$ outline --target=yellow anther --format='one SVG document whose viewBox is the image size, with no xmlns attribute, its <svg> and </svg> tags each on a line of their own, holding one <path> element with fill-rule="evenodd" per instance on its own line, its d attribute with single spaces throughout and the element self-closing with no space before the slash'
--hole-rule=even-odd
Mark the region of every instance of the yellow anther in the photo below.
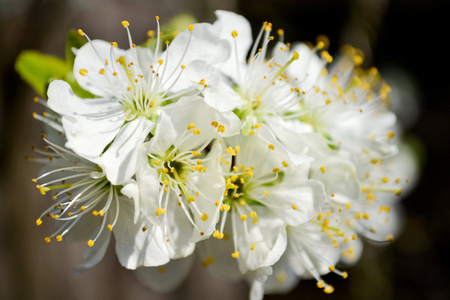
<svg viewBox="0 0 450 300">
<path fill-rule="evenodd" d="M 125 28 L 129 26 L 130 25 L 128 21 L 125 20 L 121 22 L 122 26 Z"/>
<path fill-rule="evenodd" d="M 111 224 L 109 224 L 108 223 L 107 228 L 110 232 L 114 229 L 113 228 Z"/>
<path fill-rule="evenodd" d="M 345 206 L 346 209 L 349 209 L 351 207 L 351 203 L 347 203 Z"/>
<path fill-rule="evenodd" d="M 267 147 L 271 150 L 275 150 L 275 146 L 272 144 L 271 144 Z"/>
<path fill-rule="evenodd" d="M 158 20 L 159 20 L 159 16 L 155 16 L 155 19 Z"/>
<path fill-rule="evenodd" d="M 223 206 L 226 211 L 229 211 L 231 207 L 230 205 L 226 204 L 223 205 Z"/>
<path fill-rule="evenodd" d="M 382 182 L 384 183 L 388 183 L 390 181 L 389 177 L 386 176 L 382 178 Z"/>
<path fill-rule="evenodd" d="M 264 191 L 264 195 L 267 196 L 269 195 L 268 191 Z"/>
<path fill-rule="evenodd" d="M 214 258 L 212 257 L 208 257 L 202 262 L 202 266 L 205 267 L 206 267 L 214 262 Z"/>
<path fill-rule="evenodd" d="M 345 270 L 342 274 L 342 278 L 345 279 L 348 277 L 348 274 Z"/>
<path fill-rule="evenodd" d="M 238 32 L 235 30 L 234 30 L 231 32 L 231 36 L 234 38 L 236 38 L 238 36 Z"/>
<path fill-rule="evenodd" d="M 389 234 L 386 240 L 390 242 L 394 241 L 393 240 L 393 235 L 391 234 Z"/>
<path fill-rule="evenodd" d="M 141 230 L 142 230 L 144 233 L 147 229 L 144 225 Z"/>
<path fill-rule="evenodd" d="M 330 294 L 334 292 L 334 287 L 330 285 L 328 285 L 324 288 L 324 292 L 328 294 Z"/>
<path fill-rule="evenodd" d="M 81 29 L 77 29 L 79 30 L 77 31 L 79 35 L 84 36 L 85 36 L 85 34 Z"/>
<path fill-rule="evenodd" d="M 239 194 L 236 193 L 232 196 L 237 199 L 238 198 L 240 197 Z"/>
<path fill-rule="evenodd" d="M 289 165 L 286 161 L 282 161 L 282 165 L 285 167 L 288 167 Z"/>
<path fill-rule="evenodd" d="M 298 52 L 294 51 L 293 54 L 293 58 L 294 60 L 298 60 L 299 59 L 299 55 Z"/>
<path fill-rule="evenodd" d="M 94 241 L 93 240 L 89 240 L 87 244 L 88 244 L 89 247 L 92 247 L 94 245 Z"/>
<path fill-rule="evenodd" d="M 60 235 L 58 235 L 57 234 L 56 239 L 58 242 L 62 241 L 62 236 Z"/>
<path fill-rule="evenodd" d="M 394 133 L 391 131 L 390 131 L 387 133 L 387 137 L 390 139 L 392 139 L 394 137 Z"/>
<path fill-rule="evenodd" d="M 325 47 L 325 43 L 323 41 L 319 41 L 316 46 L 317 48 L 317 49 L 321 50 Z"/>
<path fill-rule="evenodd" d="M 274 168 L 273 171 L 274 175 L 275 174 L 279 172 L 279 168 Z"/>
<path fill-rule="evenodd" d="M 104 212 L 105 211 L 101 210 L 98 212 L 101 217 L 105 216 L 104 215 Z"/>
<path fill-rule="evenodd" d="M 329 63 L 331 63 L 333 61 L 333 57 L 327 52 L 329 51 L 322 51 L 321 54 L 322 58 L 323 58 Z"/>
<path fill-rule="evenodd" d="M 46 237 L 45 240 L 46 243 L 50 243 L 51 239 L 50 237 Z"/>
<path fill-rule="evenodd" d="M 188 27 L 189 32 L 190 31 L 193 31 L 194 27 L 191 23 Z"/>
<path fill-rule="evenodd" d="M 187 130 L 189 130 L 195 127 L 195 123 L 191 123 L 187 126 Z"/>
<path fill-rule="evenodd" d="M 161 66 L 164 62 L 164 60 L 163 59 L 159 59 L 158 62 Z"/>
<path fill-rule="evenodd" d="M 193 196 L 189 196 L 187 199 L 188 204 L 195 201 L 195 197 Z"/>
<path fill-rule="evenodd" d="M 245 221 L 247 219 L 247 215 L 241 215 L 240 217 L 241 221 Z"/>
<path fill-rule="evenodd" d="M 243 199 L 240 203 L 241 206 L 244 206 L 246 203 Z"/>
<path fill-rule="evenodd" d="M 329 268 L 328 268 L 331 272 L 335 270 L 335 267 L 333 266 L 329 266 Z"/>
<path fill-rule="evenodd" d="M 206 221 L 208 218 L 207 214 L 205 213 L 201 216 L 200 215 L 200 219 L 203 221 Z"/>
<path fill-rule="evenodd" d="M 322 280 L 321 280 L 317 282 L 317 287 L 319 288 L 323 288 L 325 286 L 325 282 Z"/>
<path fill-rule="evenodd" d="M 250 247 L 250 250 L 254 250 L 256 246 L 256 244 L 252 244 Z"/>
<path fill-rule="evenodd" d="M 36 225 L 38 226 L 42 224 L 43 223 L 41 219 L 40 218 L 36 220 Z"/>
<path fill-rule="evenodd" d="M 119 47 L 118 46 L 117 42 L 111 42 L 111 46 L 115 47 Z"/>
<path fill-rule="evenodd" d="M 98 217 L 98 212 L 97 211 L 93 211 L 92 214 L 92 215 L 96 217 L 97 215 Z"/>
<path fill-rule="evenodd" d="M 85 76 L 86 76 L 86 75 L 88 72 L 88 70 L 84 69 L 80 69 L 79 72 L 80 75 Z"/>
<path fill-rule="evenodd" d="M 234 252 L 230 255 L 234 258 L 238 258 L 239 256 L 239 251 L 236 251 Z"/>
<path fill-rule="evenodd" d="M 332 100 L 328 99 L 325 101 L 326 106 L 327 104 L 328 106 L 331 102 L 332 104 Z"/>
<path fill-rule="evenodd" d="M 278 28 L 277 33 L 279 36 L 283 36 L 284 34 L 284 30 L 283 29 L 279 29 Z"/>
<path fill-rule="evenodd" d="M 103 68 L 99 70 L 99 74 L 104 75 L 105 73 L 105 68 L 104 70 Z"/>
<path fill-rule="evenodd" d="M 322 173 L 325 173 L 326 169 L 326 167 L 325 166 L 321 166 L 320 170 L 321 170 Z"/>
<path fill-rule="evenodd" d="M 358 55 L 355 55 L 353 58 L 353 60 L 356 66 L 360 66 L 363 62 L 363 60 L 362 56 Z"/>
<path fill-rule="evenodd" d="M 200 129 L 194 129 L 193 132 L 195 135 L 199 135 L 201 133 Z"/>
<path fill-rule="evenodd" d="M 156 215 L 159 216 L 164 214 L 165 213 L 165 209 L 161 208 L 158 207 L 156 211 Z"/>
<path fill-rule="evenodd" d="M 294 204 L 292 204 L 292 208 L 295 210 L 297 210 L 298 209 L 296 205 Z"/>
<path fill-rule="evenodd" d="M 250 215 L 251 218 L 257 218 L 257 213 L 255 212 L 251 212 Z"/>
</svg>

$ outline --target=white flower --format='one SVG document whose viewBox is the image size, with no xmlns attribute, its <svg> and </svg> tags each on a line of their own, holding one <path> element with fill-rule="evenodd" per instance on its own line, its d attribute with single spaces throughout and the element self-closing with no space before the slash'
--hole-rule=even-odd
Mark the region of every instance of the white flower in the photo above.
<svg viewBox="0 0 450 300">
<path fill-rule="evenodd" d="M 192 25 L 184 32 L 177 36 L 170 46 L 167 42 L 165 53 L 158 53 L 160 43 L 158 22 L 157 43 L 155 53 L 142 47 L 137 47 L 132 41 L 126 20 L 121 24 L 126 28 L 129 37 L 130 49 L 126 51 L 117 48 L 117 43 L 109 43 L 99 40 L 90 41 L 78 50 L 74 65 L 74 76 L 81 87 L 99 97 L 95 99 L 81 99 L 74 94 L 68 84 L 62 81 L 55 81 L 50 84 L 48 95 L 50 108 L 63 116 L 62 121 L 68 140 L 67 146 L 79 155 L 92 161 L 104 165 L 107 178 L 114 184 L 122 184 L 134 175 L 138 166 L 137 158 L 139 146 L 143 144 L 152 129 L 163 106 L 168 103 L 176 101 L 183 94 L 197 91 L 197 86 L 182 76 L 184 67 L 190 69 L 188 64 L 200 58 L 213 63 L 226 59 L 228 51 L 227 45 L 217 40 L 211 30 L 212 25 L 204 24 Z M 200 84 L 204 90 L 204 80 Z M 79 34 L 85 35 L 80 29 Z"/>
<path fill-rule="evenodd" d="M 259 124 L 254 134 L 246 137 L 242 135 L 226 139 L 226 155 L 222 160 L 222 167 L 228 172 L 225 195 L 221 208 L 222 214 L 218 228 L 212 236 L 222 240 L 226 235 L 232 238 L 234 246 L 232 257 L 237 259 L 241 273 L 273 265 L 280 258 L 286 247 L 286 236 L 285 225 L 298 225 L 308 221 L 318 214 L 325 199 L 324 187 L 320 182 L 308 180 L 307 177 L 310 158 L 306 157 L 294 156 L 279 143 L 267 127 Z M 222 247 L 219 241 L 212 243 L 211 247 Z"/>
<path fill-rule="evenodd" d="M 298 55 L 295 51 L 289 58 L 286 54 L 288 47 L 280 42 L 277 46 L 286 50 L 276 52 L 272 58 L 267 58 L 268 44 L 273 38 L 270 34 L 273 26 L 265 21 L 251 49 L 252 40 L 250 24 L 245 18 L 230 12 L 217 11 L 218 20 L 213 24 L 221 38 L 228 41 L 234 46 L 230 57 L 221 69 L 227 77 L 205 92 L 205 101 L 211 105 L 223 111 L 234 110 L 244 123 L 243 131 L 245 135 L 255 123 L 262 122 L 269 118 L 278 117 L 282 114 L 291 110 L 298 102 L 298 92 L 293 89 L 284 73 L 291 63 L 298 59 Z M 247 55 L 250 49 L 250 56 L 247 63 Z M 261 48 L 257 49 L 261 43 Z"/>
<path fill-rule="evenodd" d="M 297 118 L 303 122 L 311 125 L 314 130 L 327 138 L 334 147 L 342 147 L 358 155 L 369 150 L 374 157 L 381 158 L 396 154 L 397 148 L 390 142 L 393 136 L 392 127 L 395 123 L 396 117 L 389 109 L 389 97 L 390 87 L 384 83 L 376 69 L 363 70 L 359 66 L 362 62 L 362 54 L 355 49 L 350 47 L 344 48 L 342 55 L 335 60 L 331 56 L 324 48 L 324 42 L 319 42 L 313 50 L 302 44 L 293 45 L 291 51 L 299 53 L 299 59 L 293 62 L 287 73 L 292 78 L 291 83 L 300 93 L 300 109 L 284 118 L 291 119 Z M 321 58 L 316 54 L 317 50 L 321 52 Z M 325 67 L 327 63 L 332 63 L 329 67 Z"/>
<path fill-rule="evenodd" d="M 173 259 L 184 257 L 191 254 L 197 241 L 209 237 L 215 228 L 220 208 L 217 203 L 221 203 L 225 187 L 225 181 L 220 171 L 219 159 L 222 152 L 219 144 L 210 145 L 214 138 L 234 135 L 239 131 L 241 124 L 238 118 L 231 112 L 221 113 L 207 105 L 201 97 L 192 96 L 181 98 L 178 102 L 167 107 L 165 111 L 161 113 L 156 126 L 155 134 L 148 143 L 144 145 L 142 151 L 145 158 L 136 175 L 137 180 L 136 185 L 137 189 L 133 197 L 139 201 L 141 209 L 148 219 L 154 224 L 162 227 L 170 254 Z"/>
<path fill-rule="evenodd" d="M 54 203 L 37 219 L 36 224 L 41 225 L 47 217 L 54 220 L 58 228 L 55 233 L 45 238 L 45 242 L 50 242 L 54 237 L 57 241 L 68 240 L 89 239 L 83 255 L 85 262 L 74 269 L 79 273 L 94 266 L 102 259 L 106 251 L 112 232 L 116 241 L 116 253 L 121 264 L 126 268 L 135 269 L 140 266 L 155 266 L 167 263 L 169 259 L 164 243 L 161 229 L 155 226 L 148 226 L 141 218 L 134 224 L 133 219 L 135 213 L 133 200 L 122 195 L 121 191 L 122 187 L 113 185 L 108 181 L 101 167 L 90 162 L 80 157 L 70 150 L 57 145 L 47 140 L 44 135 L 44 140 L 49 144 L 44 149 L 50 161 L 41 175 L 32 180 L 38 183 L 37 187 L 43 195 L 52 191 Z"/>
</svg>

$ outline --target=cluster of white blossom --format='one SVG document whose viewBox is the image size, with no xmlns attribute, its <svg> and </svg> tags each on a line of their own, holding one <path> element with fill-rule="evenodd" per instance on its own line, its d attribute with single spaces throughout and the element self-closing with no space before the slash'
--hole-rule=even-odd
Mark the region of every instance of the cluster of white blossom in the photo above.
<svg viewBox="0 0 450 300">
<path fill-rule="evenodd" d="M 272 24 L 265 22 L 253 42 L 249 21 L 233 12 L 217 11 L 217 22 L 192 24 L 170 42 L 162 43 L 157 16 L 157 31 L 148 35 L 154 40 L 139 47 L 132 42 L 128 21 L 123 21 L 129 40 L 129 50 L 122 50 L 114 43 L 89 39 L 83 31 L 77 31 L 89 41 L 76 52 L 73 74 L 80 87 L 96 96 L 91 99 L 79 98 L 66 81 L 54 80 L 48 88 L 48 101 L 40 100 L 48 109 L 43 115 L 34 115 L 60 134 L 43 135 L 45 142 L 46 167 L 34 181 L 42 194 L 52 192 L 54 204 L 36 220 L 38 226 L 46 217 L 53 218 L 58 228 L 45 242 L 82 239 L 87 241 L 83 263 L 75 268 L 81 272 L 96 265 L 104 255 L 112 233 L 118 259 L 125 268 L 137 270 L 138 277 L 159 291 L 168 291 L 176 287 L 188 273 L 194 256 L 215 276 L 247 280 L 251 286 L 250 299 L 261 299 L 265 293 L 279 293 L 292 289 L 301 278 L 314 278 L 319 288 L 330 294 L 334 289 L 320 277 L 332 271 L 346 279 L 347 273 L 338 269 L 336 265 L 348 266 L 358 260 L 362 251 L 362 236 L 372 241 L 390 242 L 398 227 L 396 200 L 407 180 L 396 160 L 401 132 L 390 109 L 389 86 L 385 84 L 375 68 L 362 70 L 363 54 L 348 46 L 335 59 L 327 52 L 328 42 L 324 37 L 315 45 L 283 43 L 283 30 L 278 30 L 277 42 L 272 35 Z"/>
</svg>

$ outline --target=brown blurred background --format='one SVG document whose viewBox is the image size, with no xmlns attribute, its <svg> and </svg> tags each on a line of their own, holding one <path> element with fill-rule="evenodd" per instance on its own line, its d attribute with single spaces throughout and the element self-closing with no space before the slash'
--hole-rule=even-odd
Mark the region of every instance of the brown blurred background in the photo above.
<svg viewBox="0 0 450 300">
<path fill-rule="evenodd" d="M 247 285 L 211 279 L 201 267 L 196 267 L 182 286 L 173 293 L 161 295 L 139 285 L 132 272 L 119 266 L 112 246 L 103 261 L 95 268 L 81 275 L 75 275 L 71 268 L 81 262 L 83 244 L 45 243 L 43 238 L 54 230 L 49 222 L 37 229 L 34 221 L 49 204 L 49 200 L 39 194 L 30 179 L 36 176 L 41 166 L 24 160 L 25 156 L 32 155 L 31 145 L 42 146 L 40 136 L 44 126 L 30 117 L 33 111 L 41 112 L 43 108 L 32 101 L 35 94 L 14 71 L 14 59 L 23 49 L 33 49 L 64 58 L 65 33 L 70 29 L 82 28 L 90 37 L 125 43 L 127 38 L 119 21 L 126 19 L 130 22 L 133 36 L 136 41 L 144 41 L 147 30 L 154 28 L 154 16 L 158 15 L 162 22 L 181 12 L 191 13 L 200 21 L 214 22 L 214 9 L 228 9 L 242 14 L 250 20 L 256 31 L 266 19 L 285 31 L 285 41 L 308 40 L 313 42 L 318 34 L 326 34 L 331 40 L 330 53 L 334 53 L 342 43 L 349 43 L 360 48 L 366 53 L 366 66 L 376 65 L 387 79 L 392 78 L 391 85 L 403 91 L 404 106 L 398 111 L 401 122 L 422 141 L 426 149 L 425 164 L 420 181 L 413 192 L 404 201 L 406 216 L 404 232 L 390 247 L 367 246 L 359 264 L 349 269 L 349 278 L 344 280 L 335 275 L 328 275 L 324 278 L 337 289 L 331 296 L 316 288 L 314 281 L 304 281 L 293 291 L 286 295 L 266 296 L 269 299 L 450 299 L 448 268 L 449 264 L 450 243 L 450 182 L 448 174 L 450 167 L 450 102 L 448 98 L 448 60 L 446 46 L 450 1 L 427 0 L 355 0 L 351 1 L 335 0 L 199 0 L 195 1 L 163 0 L 0 0 L 1 53 L 0 60 L 0 299 L 247 299 Z"/>
</svg>

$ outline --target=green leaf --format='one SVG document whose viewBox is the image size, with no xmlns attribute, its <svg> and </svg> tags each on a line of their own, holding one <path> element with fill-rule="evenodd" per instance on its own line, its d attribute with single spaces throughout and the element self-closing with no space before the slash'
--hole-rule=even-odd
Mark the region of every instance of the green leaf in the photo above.
<svg viewBox="0 0 450 300">
<path fill-rule="evenodd" d="M 70 71 L 65 61 L 57 57 L 43 54 L 37 51 L 31 50 L 22 51 L 17 58 L 15 64 L 15 70 L 27 84 L 28 84 L 39 94 L 45 98 L 49 83 L 54 79 L 60 78 Z"/>
<path fill-rule="evenodd" d="M 85 43 L 86 45 L 86 40 L 81 36 L 78 33 L 78 32 L 72 29 L 68 32 L 67 36 L 65 49 L 66 61 L 69 69 L 72 70 L 73 68 L 74 63 L 75 55 L 72 50 L 73 48 L 77 49 L 81 48 Z"/>
</svg>

